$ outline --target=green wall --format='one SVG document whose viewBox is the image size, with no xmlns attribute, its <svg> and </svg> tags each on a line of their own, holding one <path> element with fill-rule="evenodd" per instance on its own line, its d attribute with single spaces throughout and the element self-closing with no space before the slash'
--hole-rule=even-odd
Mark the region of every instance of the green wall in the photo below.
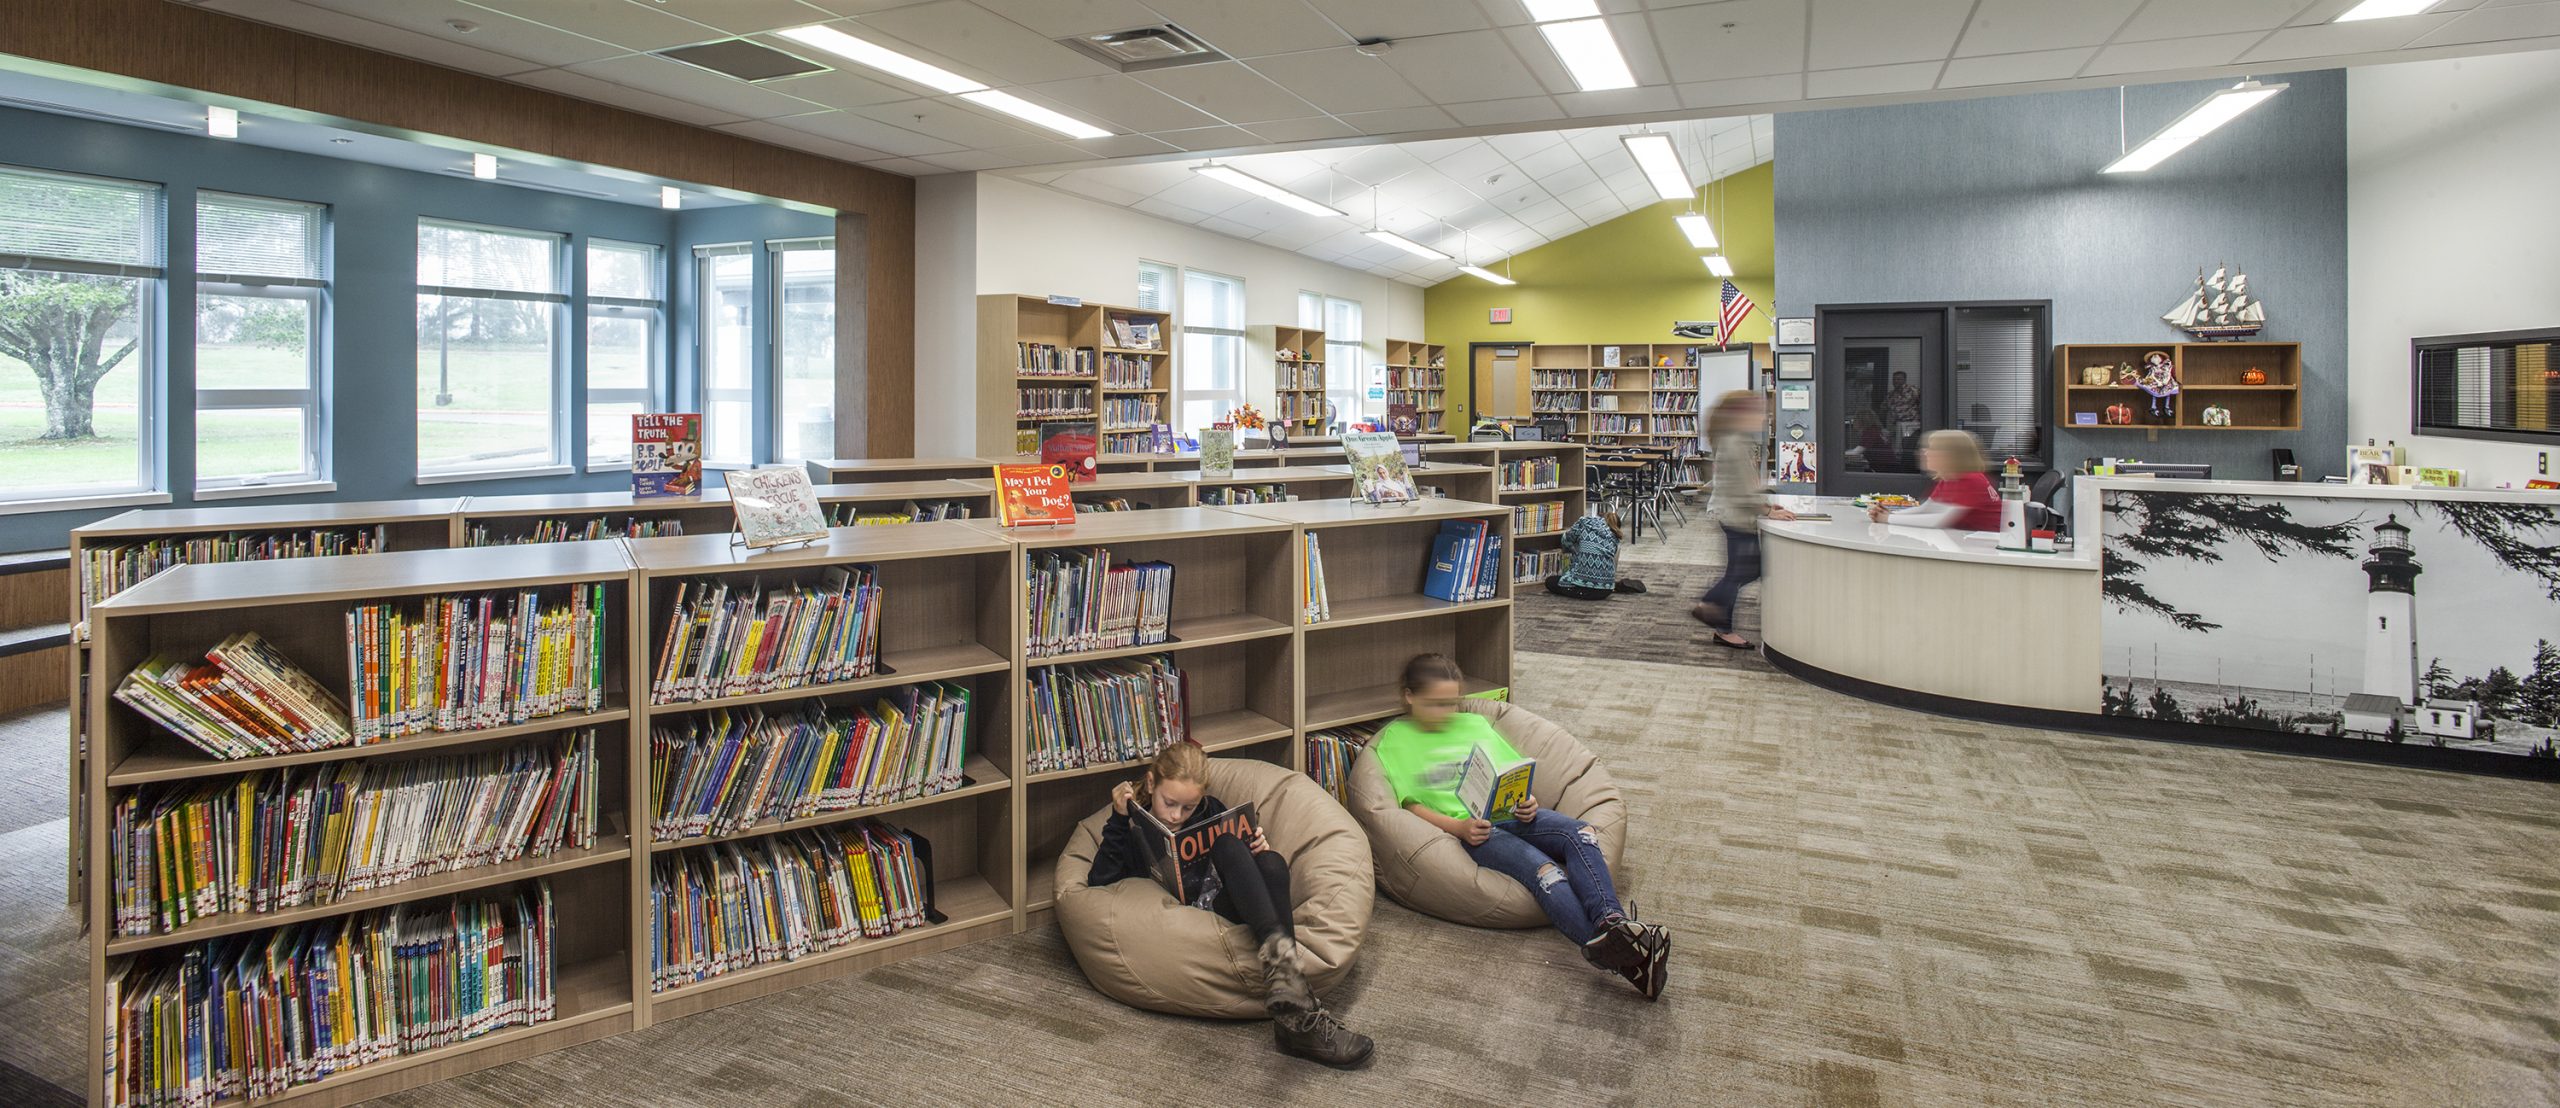
<svg viewBox="0 0 2560 1108">
<path fill-rule="evenodd" d="M 1425 290 L 1425 340 L 1448 347 L 1452 409 L 1465 403 L 1469 343 L 1510 342 L 1621 344 L 1678 342 L 1669 329 L 1673 320 L 1714 320 L 1718 317 L 1721 280 L 1709 274 L 1672 219 L 1689 205 L 1669 200 L 1514 256 L 1508 264 L 1488 267 L 1517 279 L 1518 285 L 1503 288 L 1464 274 Z M 1764 164 L 1726 178 L 1707 191 L 1721 200 L 1721 216 L 1709 214 L 1736 273 L 1733 281 L 1760 307 L 1737 330 L 1736 341 L 1769 342 L 1774 294 L 1773 165 Z M 1489 324 L 1489 309 L 1512 308 L 1511 324 Z"/>
</svg>

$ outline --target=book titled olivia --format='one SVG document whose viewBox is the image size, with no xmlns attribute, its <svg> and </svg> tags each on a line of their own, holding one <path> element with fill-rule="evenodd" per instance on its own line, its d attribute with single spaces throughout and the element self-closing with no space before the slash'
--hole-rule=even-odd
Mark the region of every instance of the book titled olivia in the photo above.
<svg viewBox="0 0 2560 1108">
<path fill-rule="evenodd" d="M 1067 467 L 1053 465 L 1000 465 L 993 468 L 998 522 L 1003 526 L 1040 526 L 1072 524 L 1076 518 Z"/>
</svg>

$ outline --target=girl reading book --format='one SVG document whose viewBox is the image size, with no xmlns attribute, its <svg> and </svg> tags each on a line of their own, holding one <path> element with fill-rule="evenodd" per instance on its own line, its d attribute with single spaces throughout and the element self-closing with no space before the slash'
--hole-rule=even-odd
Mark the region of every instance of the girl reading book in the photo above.
<svg viewBox="0 0 2560 1108">
<path fill-rule="evenodd" d="M 1578 944 L 1587 962 L 1629 980 L 1648 1000 L 1658 998 L 1666 981 L 1670 936 L 1663 926 L 1638 922 L 1617 895 L 1608 864 L 1594 832 L 1580 820 L 1541 808 L 1532 794 L 1498 822 L 1470 810 L 1458 792 L 1458 769 L 1480 746 L 1498 767 L 1522 760 L 1485 717 L 1461 710 L 1464 676 L 1455 662 L 1441 654 L 1424 654 L 1410 660 L 1402 677 L 1402 694 L 1409 713 L 1385 725 L 1371 747 L 1399 806 L 1460 841 L 1478 864 L 1500 872 L 1526 886 L 1558 931 Z"/>
<path fill-rule="evenodd" d="M 1221 836 L 1203 858 L 1186 863 L 1178 884 L 1194 891 L 1187 904 L 1249 927 L 1256 941 L 1277 1048 L 1286 1053 L 1338 1068 L 1357 1067 L 1371 1056 L 1374 1041 L 1347 1029 L 1313 994 L 1301 969 L 1291 913 L 1293 906 L 1287 860 L 1270 848 L 1258 825 L 1250 840 Z M 1120 782 L 1112 791 L 1113 815 L 1106 821 L 1087 885 L 1100 888 L 1128 878 L 1149 879 L 1158 856 L 1153 844 L 1164 831 L 1182 830 L 1199 817 L 1227 812 L 1227 805 L 1206 792 L 1208 760 L 1201 747 L 1186 740 L 1163 749 L 1138 780 Z"/>
</svg>

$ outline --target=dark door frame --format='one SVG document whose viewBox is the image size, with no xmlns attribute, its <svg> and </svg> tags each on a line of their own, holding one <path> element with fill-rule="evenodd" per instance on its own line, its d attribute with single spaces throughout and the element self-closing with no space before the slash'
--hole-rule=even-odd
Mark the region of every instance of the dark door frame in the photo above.
<svg viewBox="0 0 2560 1108">
<path fill-rule="evenodd" d="M 2043 310 L 2036 345 L 2040 353 L 2034 373 L 2033 409 L 2041 426 L 2044 458 L 2021 459 L 2023 471 L 2037 474 L 2053 466 L 2054 442 L 2051 355 L 2053 329 L 2052 300 L 2019 298 L 1958 301 L 1854 303 L 1817 305 L 1814 310 L 1817 341 L 1815 359 L 1815 440 L 1822 445 L 1815 486 L 1820 495 L 1841 495 L 1835 480 L 1842 472 L 1838 461 L 1850 444 L 1838 437 L 1841 417 L 1840 350 L 1832 320 L 1835 315 L 1940 312 L 1938 363 L 1951 378 L 1956 342 L 1956 310 L 1970 308 L 2035 308 Z M 1944 381 L 1933 391 L 1935 412 L 1923 412 L 1923 431 L 1951 425 L 1952 381 Z"/>
</svg>

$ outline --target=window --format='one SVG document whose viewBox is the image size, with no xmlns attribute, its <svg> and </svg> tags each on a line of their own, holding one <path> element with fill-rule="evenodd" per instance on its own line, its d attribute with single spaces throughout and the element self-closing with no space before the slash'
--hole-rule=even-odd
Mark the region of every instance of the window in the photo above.
<svg viewBox="0 0 2560 1108">
<path fill-rule="evenodd" d="M 2412 341 L 2415 407 L 2413 429 L 2417 434 L 2550 444 L 2560 440 L 2560 330 L 2533 330 L 2422 338 Z M 2281 386 L 2292 383 L 2278 376 L 2268 383 Z"/>
<path fill-rule="evenodd" d="M 1167 264 L 1141 260 L 1138 264 L 1138 282 L 1135 306 L 1141 309 L 1171 313 L 1177 311 L 1176 296 L 1177 268 Z"/>
<path fill-rule="evenodd" d="M 1196 270 L 1185 270 L 1183 283 L 1182 350 L 1177 389 L 1184 428 L 1195 431 L 1223 419 L 1229 411 L 1243 403 L 1242 382 L 1245 334 L 1243 280 Z"/>
<path fill-rule="evenodd" d="M 151 389 L 160 357 L 154 320 L 160 311 L 164 213 L 161 190 L 141 183 L 0 168 L 0 500 L 29 500 L 142 491 L 157 484 Z"/>
<path fill-rule="evenodd" d="M 1362 307 L 1360 302 L 1327 297 L 1324 324 L 1326 345 L 1327 400 L 1334 406 L 1336 422 L 1348 422 L 1365 414 L 1364 400 L 1367 377 L 1362 327 Z"/>
<path fill-rule="evenodd" d="M 1824 495 L 1895 493 L 1924 496 L 1930 481 L 1919 465 L 1919 448 L 1930 432 L 1953 428 L 1971 433 L 1992 460 L 2016 457 L 2029 471 L 2042 471 L 2049 463 L 2050 360 L 2049 301 L 1894 304 L 1844 308 L 1816 307 L 1817 375 L 1813 429 L 1832 436 L 1832 463 L 1818 470 L 1817 485 Z"/>
<path fill-rule="evenodd" d="M 591 467 L 625 466 L 630 462 L 632 417 L 651 410 L 660 359 L 663 307 L 661 250 L 656 246 L 592 239 L 587 243 L 586 356 L 586 464 Z"/>
<path fill-rule="evenodd" d="M 832 238 L 769 243 L 778 287 L 775 354 L 774 461 L 790 463 L 835 456 L 835 353 L 836 255 Z"/>
<path fill-rule="evenodd" d="M 195 481 L 199 491 L 322 480 L 319 445 L 326 426 L 319 389 L 326 287 L 326 208 L 316 204 L 205 192 L 197 195 L 195 366 L 196 392 Z"/>
<path fill-rule="evenodd" d="M 704 420 L 704 454 L 707 463 L 734 466 L 751 465 L 754 459 L 753 424 L 754 379 L 753 310 L 753 257 L 749 243 L 696 247 L 700 397 Z"/>
<path fill-rule="evenodd" d="M 561 292 L 562 237 L 546 233 L 421 220 L 418 239 L 417 462 L 421 476 L 503 472 L 556 466 L 561 462 L 563 358 L 567 297 Z"/>
</svg>

